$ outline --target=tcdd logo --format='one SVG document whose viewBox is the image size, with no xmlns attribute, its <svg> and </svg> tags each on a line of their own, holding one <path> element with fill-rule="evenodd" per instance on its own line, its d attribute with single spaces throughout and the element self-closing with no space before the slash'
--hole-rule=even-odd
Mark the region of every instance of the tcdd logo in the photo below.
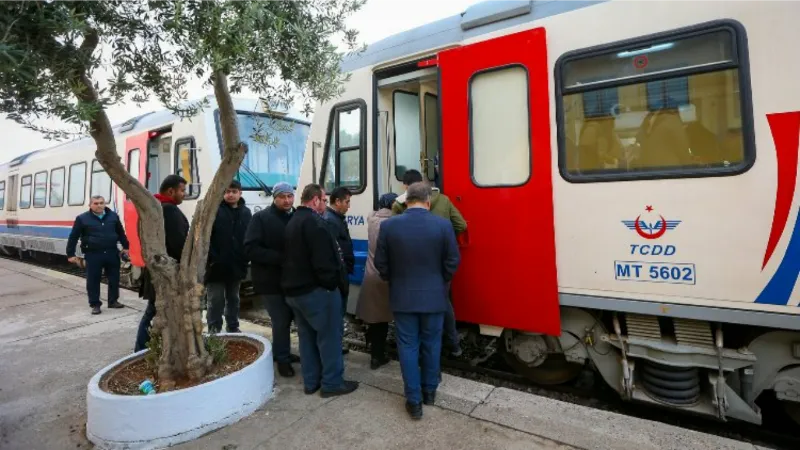
<svg viewBox="0 0 800 450">
<path fill-rule="evenodd" d="M 646 216 L 651 219 L 649 222 L 644 220 L 641 214 L 634 220 L 623 220 L 622 223 L 629 229 L 637 232 L 642 238 L 651 240 L 660 238 L 665 234 L 667 230 L 673 230 L 682 222 L 679 220 L 667 220 L 660 214 L 653 213 L 653 207 L 649 205 L 644 208 L 648 214 Z"/>
</svg>

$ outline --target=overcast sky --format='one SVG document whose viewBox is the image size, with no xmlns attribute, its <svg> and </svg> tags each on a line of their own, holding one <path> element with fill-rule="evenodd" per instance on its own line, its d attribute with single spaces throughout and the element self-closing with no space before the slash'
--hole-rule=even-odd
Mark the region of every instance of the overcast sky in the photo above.
<svg viewBox="0 0 800 450">
<path fill-rule="evenodd" d="M 360 41 L 368 44 L 409 29 L 443 18 L 461 13 L 470 5 L 480 0 L 368 0 L 366 5 L 349 20 L 350 25 L 360 31 Z M 56 141 L 48 141 L 39 134 L 22 127 L 2 116 L 0 120 L 0 134 L 4 144 L 0 153 L 0 162 L 4 162 L 26 152 L 56 145 Z M 142 110 L 137 110 L 135 105 L 117 105 L 107 110 L 113 125 L 147 111 L 161 109 L 157 101 L 143 105 Z M 189 98 L 198 98 L 213 92 L 202 89 L 199 81 L 190 86 Z M 49 126 L 58 125 L 55 122 L 41 123 Z"/>
</svg>

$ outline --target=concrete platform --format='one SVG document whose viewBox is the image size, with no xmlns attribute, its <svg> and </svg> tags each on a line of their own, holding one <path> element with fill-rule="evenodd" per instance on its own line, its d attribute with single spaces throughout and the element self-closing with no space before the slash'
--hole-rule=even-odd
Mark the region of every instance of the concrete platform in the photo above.
<svg viewBox="0 0 800 450">
<path fill-rule="evenodd" d="M 299 372 L 294 379 L 277 378 L 275 398 L 253 415 L 233 425 L 175 448 L 184 449 L 440 449 L 444 448 L 477 449 L 755 449 L 753 445 L 658 423 L 598 410 L 445 375 L 437 399 L 437 407 L 425 407 L 423 421 L 413 422 L 404 413 L 400 369 L 395 361 L 376 371 L 368 370 L 369 356 L 353 352 L 345 358 L 347 377 L 361 381 L 361 387 L 352 395 L 331 399 L 303 395 Z M 0 449 L 81 449 L 92 448 L 84 436 L 86 383 L 93 374 L 113 360 L 132 352 L 137 324 L 146 304 L 134 293 L 123 291 L 121 300 L 129 307 L 118 310 L 103 309 L 102 315 L 90 316 L 83 279 L 0 259 L 0 420 Z M 241 329 L 270 336 L 269 330 L 245 321 Z"/>
</svg>

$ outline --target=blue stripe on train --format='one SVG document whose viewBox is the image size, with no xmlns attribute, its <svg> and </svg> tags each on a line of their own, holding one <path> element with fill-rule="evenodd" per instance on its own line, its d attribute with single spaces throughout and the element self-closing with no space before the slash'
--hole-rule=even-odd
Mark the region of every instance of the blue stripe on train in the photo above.
<svg viewBox="0 0 800 450">
<path fill-rule="evenodd" d="M 368 252 L 368 240 L 358 240 L 354 239 L 353 242 L 355 261 L 354 273 L 349 276 L 350 284 L 361 285 L 363 280 Z"/>
<path fill-rule="evenodd" d="M 52 226 L 36 226 L 22 225 L 13 227 L 9 227 L 6 225 L 0 225 L 0 233 L 36 237 L 41 237 L 61 239 L 68 239 L 72 227 Z"/>
<path fill-rule="evenodd" d="M 788 305 L 800 274 L 800 211 L 798 211 L 798 216 L 795 221 L 794 227 L 789 242 L 783 258 L 772 277 L 754 302 L 759 304 Z"/>
</svg>

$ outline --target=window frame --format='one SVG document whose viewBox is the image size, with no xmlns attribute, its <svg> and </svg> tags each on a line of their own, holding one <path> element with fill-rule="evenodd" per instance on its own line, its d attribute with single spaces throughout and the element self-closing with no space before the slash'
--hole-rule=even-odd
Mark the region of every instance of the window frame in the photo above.
<svg viewBox="0 0 800 450">
<path fill-rule="evenodd" d="M 424 147 L 425 157 L 429 159 L 427 163 L 431 166 L 434 166 L 434 162 L 430 157 L 430 151 L 429 153 L 427 134 L 428 132 L 427 125 L 428 105 L 427 100 L 430 96 L 434 99 L 436 106 L 436 121 L 435 125 L 437 133 L 437 152 L 441 166 L 441 119 L 439 98 L 437 89 L 437 93 L 425 92 L 423 98 L 423 127 L 424 141 L 423 145 Z M 424 176 L 433 183 L 434 179 L 430 177 L 425 172 Z M 439 173 L 441 179 L 441 172 L 440 174 Z"/>
<path fill-rule="evenodd" d="M 127 159 L 127 165 L 126 169 L 129 175 L 133 175 L 131 171 L 132 163 L 131 165 L 132 160 L 132 156 L 136 151 L 137 155 L 136 163 L 137 175 L 136 180 L 142 182 L 138 179 L 141 174 L 141 151 L 139 147 L 128 150 Z"/>
<path fill-rule="evenodd" d="M 532 114 L 530 95 L 530 73 L 525 65 L 517 63 L 511 63 L 481 70 L 474 73 L 470 76 L 467 85 L 468 107 L 468 120 L 467 124 L 469 143 L 469 169 L 470 179 L 474 186 L 483 189 L 520 187 L 529 183 L 533 177 L 534 163 L 531 120 Z M 473 121 L 473 107 L 472 84 L 477 76 L 497 71 L 508 69 L 518 67 L 524 71 L 525 75 L 526 93 L 525 95 L 527 112 L 528 144 L 529 160 L 528 175 L 523 182 L 515 184 L 499 184 L 485 185 L 478 182 L 474 176 L 474 152 Z"/>
<path fill-rule="evenodd" d="M 64 194 L 66 193 L 67 185 L 67 174 L 66 167 L 62 165 L 62 166 L 51 169 L 49 173 L 48 188 L 48 199 L 47 203 L 48 207 L 54 208 L 59 207 L 63 207 L 65 202 Z M 52 195 L 53 185 L 52 187 L 53 172 L 58 170 L 64 171 L 64 175 L 62 183 L 62 200 L 60 205 L 52 205 Z"/>
<path fill-rule="evenodd" d="M 199 198 L 201 191 L 196 141 L 193 135 L 181 137 L 174 141 L 173 146 L 173 174 L 179 175 L 185 179 L 185 176 L 177 173 L 180 166 L 180 161 L 179 146 L 188 142 L 191 156 L 190 160 L 192 165 L 191 170 L 192 183 L 187 183 L 187 192 L 185 200 L 194 200 Z M 198 186 L 197 192 L 192 192 L 192 196 L 188 194 L 191 189 L 190 185 L 194 185 Z"/>
<path fill-rule="evenodd" d="M 19 200 L 18 209 L 30 209 L 32 205 L 33 185 L 33 175 L 29 174 L 28 175 L 24 175 L 20 177 L 20 183 Z M 29 180 L 28 185 L 30 188 L 29 195 L 27 201 L 27 206 L 23 206 L 23 196 L 22 198 L 24 184 L 26 178 Z"/>
<path fill-rule="evenodd" d="M 68 173 L 69 177 L 66 184 L 67 186 L 67 206 L 85 206 L 86 202 L 86 189 L 87 185 L 86 181 L 86 177 L 88 173 L 88 165 L 86 161 L 74 163 L 69 165 L 68 169 Z M 71 185 L 72 175 L 72 167 L 81 165 L 84 165 L 83 190 L 81 203 L 74 203 L 70 202 Z"/>
<path fill-rule="evenodd" d="M 0 194 L 0 201 L 2 201 L 2 203 L 0 203 L 0 211 L 4 210 L 5 208 L 6 188 L 6 182 L 7 181 L 4 180 L 0 181 L 0 192 L 2 192 L 2 194 Z"/>
<path fill-rule="evenodd" d="M 393 156 L 394 160 L 393 175 L 398 182 L 402 182 L 402 178 L 398 176 L 397 169 L 398 169 L 397 158 L 397 140 L 396 113 L 396 107 L 397 103 L 395 100 L 395 95 L 399 93 L 402 94 L 417 96 L 417 104 L 419 109 L 420 93 L 401 89 L 396 89 L 392 91 L 392 129 L 393 131 L 392 136 Z M 419 118 L 423 117 L 423 111 L 419 110 Z M 422 137 L 422 132 L 419 136 Z M 420 143 L 421 146 L 425 144 Z"/>
<path fill-rule="evenodd" d="M 92 196 L 93 184 L 93 179 L 92 175 L 95 173 L 104 173 L 108 176 L 110 181 L 109 198 L 105 199 L 105 194 L 103 196 L 107 205 L 112 203 L 112 198 L 114 194 L 114 183 L 109 174 L 105 170 L 96 158 L 94 158 L 88 172 L 89 176 L 89 189 L 90 197 Z M 93 167 L 95 162 L 97 162 L 102 170 L 99 172 L 94 172 Z"/>
<path fill-rule="evenodd" d="M 34 173 L 33 182 L 32 199 L 31 204 L 33 208 L 43 208 L 47 207 L 48 203 L 48 198 L 49 188 L 48 190 L 49 172 L 46 170 L 45 170 Z M 45 176 L 44 187 L 45 192 L 44 195 L 44 203 L 37 207 L 36 200 L 36 177 L 42 174 L 46 175 Z"/>
<path fill-rule="evenodd" d="M 582 183 L 711 177 L 740 175 L 750 170 L 756 160 L 754 123 L 752 108 L 752 92 L 746 30 L 742 24 L 732 19 L 720 19 L 658 33 L 640 36 L 611 43 L 572 51 L 562 54 L 557 60 L 554 68 L 558 162 L 559 173 L 564 180 L 571 183 Z M 615 87 L 687 77 L 694 75 L 719 72 L 736 68 L 738 73 L 743 154 L 743 161 L 733 166 L 707 168 L 701 167 L 642 170 L 635 172 L 613 172 L 589 174 L 572 174 L 567 170 L 565 120 L 563 98 L 567 95 Z M 732 61 L 652 73 L 633 78 L 625 78 L 574 88 L 565 88 L 563 84 L 563 68 L 568 62 L 605 54 L 660 44 L 677 39 L 681 40 L 719 32 L 728 32 L 731 36 L 731 53 Z"/>
<path fill-rule="evenodd" d="M 330 155 L 330 147 L 331 131 L 335 129 L 334 140 L 334 169 L 338 168 L 340 164 L 340 154 L 345 151 L 359 151 L 359 186 L 346 186 L 353 196 L 363 193 L 367 187 L 366 159 L 367 155 L 367 104 L 363 99 L 359 98 L 335 104 L 331 107 L 325 140 L 322 164 L 320 171 L 319 184 L 324 187 L 326 183 L 325 176 L 328 167 L 328 163 Z M 338 131 L 338 113 L 348 111 L 360 108 L 360 126 L 359 145 L 341 148 L 338 147 L 339 134 Z M 334 188 L 342 186 L 336 182 L 340 180 L 334 180 Z M 334 170 L 334 177 L 337 172 Z"/>
</svg>

